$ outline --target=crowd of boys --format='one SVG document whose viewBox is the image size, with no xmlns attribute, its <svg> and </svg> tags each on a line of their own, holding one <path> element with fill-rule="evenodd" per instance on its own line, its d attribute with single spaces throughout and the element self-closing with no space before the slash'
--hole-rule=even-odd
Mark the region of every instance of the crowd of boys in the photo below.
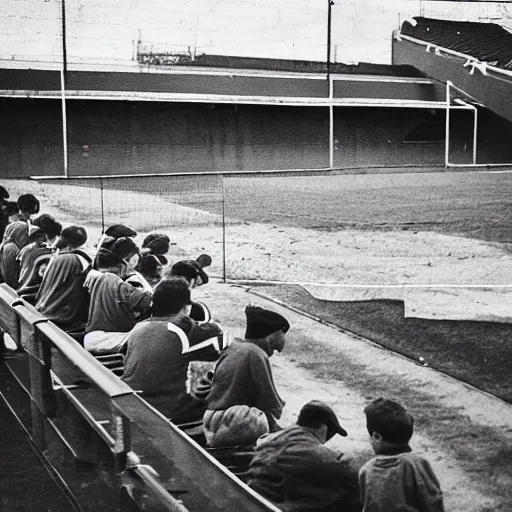
<svg viewBox="0 0 512 512">
<path fill-rule="evenodd" d="M 284 511 L 443 512 L 443 498 L 439 483 L 429 463 L 423 458 L 411 452 L 409 441 L 413 433 L 413 417 L 398 401 L 381 398 L 374 400 L 365 409 L 367 429 L 376 456 L 356 472 L 343 455 L 324 445 L 335 435 L 347 436 L 334 411 L 325 403 L 313 399 L 302 407 L 295 425 L 283 429 L 278 423 L 285 403 L 277 391 L 269 358 L 284 348 L 290 323 L 279 313 L 253 305 L 245 307 L 246 327 L 244 339 L 233 340 L 220 326 L 206 318 L 192 318 L 192 289 L 209 281 L 204 268 L 212 262 L 206 254 L 195 260 L 183 260 L 170 265 L 166 256 L 170 241 L 166 235 L 154 233 L 147 236 L 139 248 L 135 242 L 136 232 L 123 224 L 110 226 L 101 237 L 92 253 L 84 249 L 88 236 L 83 226 L 63 226 L 49 214 L 38 215 L 41 204 L 32 194 L 21 195 L 16 202 L 9 201 L 9 193 L 0 186 L 0 278 L 33 304 L 43 314 L 78 341 L 93 355 L 124 353 L 123 380 L 176 424 L 196 422 L 204 429 L 206 446 L 212 448 L 245 446 L 255 450 L 246 477 L 249 485 Z"/>
</svg>

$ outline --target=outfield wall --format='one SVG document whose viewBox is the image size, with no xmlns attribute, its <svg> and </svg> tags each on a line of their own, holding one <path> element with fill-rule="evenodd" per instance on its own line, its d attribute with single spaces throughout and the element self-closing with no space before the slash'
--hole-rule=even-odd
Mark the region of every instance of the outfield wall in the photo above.
<svg viewBox="0 0 512 512">
<path fill-rule="evenodd" d="M 96 175 L 183 172 L 226 172 L 329 167 L 329 115 L 326 107 L 298 107 L 77 100 L 67 101 L 69 175 Z M 342 168 L 375 166 L 440 165 L 444 163 L 444 110 L 355 107 L 336 107 L 334 111 L 334 165 Z M 2 114 L 0 118 L 0 172 L 2 177 L 63 175 L 62 103 L 57 100 L 3 98 L 0 102 Z M 507 140 L 511 131 L 510 124 L 481 110 L 479 136 L 479 159 L 484 162 L 509 161 L 512 156 Z M 450 158 L 452 162 L 470 163 L 472 155 L 472 113 L 465 111 L 452 111 Z"/>
</svg>

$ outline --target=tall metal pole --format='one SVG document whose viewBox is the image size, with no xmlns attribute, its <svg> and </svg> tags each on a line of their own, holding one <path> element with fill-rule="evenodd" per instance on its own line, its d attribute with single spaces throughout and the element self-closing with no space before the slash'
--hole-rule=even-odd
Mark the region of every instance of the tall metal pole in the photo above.
<svg viewBox="0 0 512 512">
<path fill-rule="evenodd" d="M 329 167 L 334 168 L 334 121 L 333 98 L 333 85 L 331 77 L 331 35 L 332 13 L 332 5 L 334 4 L 333 0 L 328 0 L 328 11 L 327 34 L 327 56 L 326 60 L 327 78 L 329 105 Z"/>
<path fill-rule="evenodd" d="M 226 264 L 226 226 L 225 203 L 225 198 L 224 175 L 221 175 L 222 205 L 222 241 L 223 263 L 223 281 L 225 284 L 227 279 Z"/>
<path fill-rule="evenodd" d="M 477 144 L 478 122 L 478 110 L 476 106 L 475 105 L 474 114 L 474 122 L 473 143 L 473 165 L 475 165 L 477 160 Z"/>
<path fill-rule="evenodd" d="M 67 131 L 67 118 L 65 92 L 67 83 L 67 57 L 66 34 L 66 19 L 65 0 L 61 0 L 62 44 L 62 59 L 61 82 L 62 117 L 63 143 L 63 158 L 64 174 L 67 179 L 68 176 L 68 154 Z"/>
<path fill-rule="evenodd" d="M 333 0 L 328 0 L 328 9 L 327 32 L 327 54 L 326 58 L 327 74 L 327 79 L 329 83 L 331 68 L 331 33 L 332 11 L 332 5 L 334 4 Z"/>
<path fill-rule="evenodd" d="M 450 90 L 451 82 L 447 80 L 446 87 L 446 105 L 445 128 L 445 167 L 448 168 L 449 164 L 450 139 Z"/>
<path fill-rule="evenodd" d="M 67 179 L 68 175 L 68 153 L 67 130 L 67 112 L 66 108 L 65 85 L 65 73 L 63 68 L 60 73 L 61 81 L 61 93 L 62 115 L 62 122 L 63 144 L 63 159 L 64 175 Z"/>
<path fill-rule="evenodd" d="M 67 73 L 67 53 L 66 30 L 66 11 L 65 0 L 61 0 L 61 12 L 62 34 L 62 61 L 64 76 L 65 83 L 66 83 Z"/>
</svg>

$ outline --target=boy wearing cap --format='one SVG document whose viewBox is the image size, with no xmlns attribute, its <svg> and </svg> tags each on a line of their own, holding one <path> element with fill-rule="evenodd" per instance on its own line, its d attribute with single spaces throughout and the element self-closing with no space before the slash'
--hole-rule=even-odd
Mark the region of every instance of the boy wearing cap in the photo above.
<svg viewBox="0 0 512 512">
<path fill-rule="evenodd" d="M 302 407 L 296 424 L 279 432 L 264 436 L 258 440 L 255 453 L 249 468 L 249 486 L 274 503 L 282 510 L 289 512 L 299 511 L 304 512 L 310 511 L 321 512 L 336 511 L 353 512 L 362 510 L 358 498 L 358 489 L 357 472 L 350 468 L 350 464 L 343 459 L 343 455 L 325 447 L 324 443 L 337 434 L 346 437 L 347 433 L 341 426 L 333 410 L 326 404 L 320 401 L 313 400 Z"/>
<path fill-rule="evenodd" d="M 87 242 L 87 234 L 84 228 L 79 226 L 71 226 L 62 230 L 60 239 L 56 245 L 57 252 L 50 261 L 43 276 L 42 282 L 36 297 L 35 307 L 50 320 L 66 332 L 76 332 L 83 329 L 87 320 L 89 297 L 83 286 L 86 274 L 90 270 L 92 262 L 90 257 L 79 248 Z"/>
<path fill-rule="evenodd" d="M 186 386 L 189 361 L 214 361 L 218 359 L 220 350 L 224 349 L 227 339 L 217 324 L 211 323 L 198 324 L 187 315 L 191 304 L 190 290 L 186 281 L 180 278 L 162 280 L 156 287 L 153 293 L 152 310 L 151 318 L 136 325 L 128 335 L 123 380 L 134 389 L 142 391 L 144 399 L 177 424 L 197 421 L 202 419 L 205 409 L 204 401 L 198 401 L 188 394 Z"/>
<path fill-rule="evenodd" d="M 208 446 L 212 447 L 243 444 L 254 444 L 260 435 L 279 429 L 275 420 L 280 418 L 285 403 L 276 390 L 269 359 L 275 351 L 281 352 L 285 343 L 285 335 L 290 326 L 287 320 L 278 313 L 249 304 L 245 311 L 247 322 L 245 339 L 233 344 L 222 353 L 216 366 L 210 391 L 206 398 L 207 408 L 204 417 L 203 426 Z"/>
<path fill-rule="evenodd" d="M 428 461 L 412 453 L 408 443 L 413 433 L 413 418 L 400 403 L 381 397 L 370 403 L 364 410 L 366 415 L 367 429 L 371 437 L 371 443 L 376 455 L 361 468 L 359 474 L 360 494 L 364 512 L 398 512 L 403 511 L 444 512 L 443 497 L 439 482 Z"/>
<path fill-rule="evenodd" d="M 149 314 L 152 292 L 136 288 L 125 282 L 123 278 L 127 270 L 126 261 L 133 255 L 138 253 L 138 249 L 132 239 L 127 238 L 111 239 L 104 242 L 96 257 L 97 270 L 90 271 L 84 285 L 89 291 L 90 297 L 89 317 L 85 331 L 84 346 L 87 350 L 96 355 L 125 352 L 128 333 L 137 322 Z"/>
</svg>

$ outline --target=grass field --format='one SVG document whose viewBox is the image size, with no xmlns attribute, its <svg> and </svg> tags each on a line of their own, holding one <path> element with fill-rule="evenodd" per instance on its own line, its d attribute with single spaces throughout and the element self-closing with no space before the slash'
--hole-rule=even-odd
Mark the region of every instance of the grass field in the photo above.
<svg viewBox="0 0 512 512">
<path fill-rule="evenodd" d="M 318 318 L 371 340 L 388 349 L 399 353 L 418 361 L 421 356 L 432 367 L 500 398 L 512 404 L 512 384 L 510 377 L 512 370 L 512 325 L 487 322 L 449 321 L 440 321 L 411 318 L 404 318 L 404 302 L 385 300 L 350 302 L 335 302 L 316 300 L 300 286 L 262 286 L 255 289 Z"/>
<path fill-rule="evenodd" d="M 330 232 L 343 229 L 429 231 L 457 235 L 483 240 L 504 243 L 512 242 L 512 173 L 456 172 L 432 173 L 362 174 L 349 175 L 304 177 L 227 178 L 225 182 L 227 215 L 247 221 L 276 223 L 287 226 L 311 228 Z"/>
</svg>

